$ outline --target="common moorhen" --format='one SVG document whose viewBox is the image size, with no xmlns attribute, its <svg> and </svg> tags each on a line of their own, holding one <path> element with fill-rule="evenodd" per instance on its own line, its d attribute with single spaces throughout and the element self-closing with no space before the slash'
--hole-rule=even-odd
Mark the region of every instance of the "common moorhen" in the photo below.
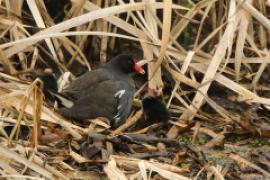
<svg viewBox="0 0 270 180">
<path fill-rule="evenodd" d="M 88 72 L 81 76 L 77 79 L 73 81 L 70 85 L 61 92 L 61 96 L 71 101 L 71 105 L 64 107 L 59 108 L 59 112 L 65 117 L 80 121 L 87 119 L 92 119 L 98 117 L 105 117 L 111 120 L 111 124 L 113 128 L 117 127 L 123 123 L 127 118 L 131 110 L 132 106 L 132 101 L 135 88 L 134 81 L 129 75 L 130 73 L 137 72 L 143 74 L 144 72 L 143 68 L 138 64 L 134 60 L 131 55 L 122 54 L 113 58 L 106 64 L 100 68 Z M 57 97 L 61 100 L 61 98 L 58 93 Z"/>
<path fill-rule="evenodd" d="M 48 68 L 43 71 L 41 70 L 37 70 L 33 72 L 30 73 L 30 79 L 34 80 L 34 79 L 38 78 L 43 81 L 43 92 L 46 99 L 47 103 L 52 104 L 55 100 L 55 98 L 53 94 L 51 93 L 57 93 L 58 89 L 57 80 L 54 74 L 53 73 L 52 69 Z"/>
<path fill-rule="evenodd" d="M 153 121 L 163 122 L 167 122 L 169 120 L 170 116 L 170 115 L 161 97 L 155 97 L 147 96 L 149 97 L 145 97 L 142 101 L 143 108 L 144 112 L 145 119 L 152 122 Z"/>
<path fill-rule="evenodd" d="M 167 125 L 170 118 L 170 114 L 165 104 L 161 95 L 162 94 L 156 94 L 159 92 L 157 92 L 154 94 L 148 93 L 148 95 L 145 95 L 142 100 L 143 113 L 144 117 L 137 122 L 135 126 L 130 129 L 133 130 L 137 130 L 143 128 L 144 128 L 153 124 L 159 124 L 162 126 Z"/>
</svg>

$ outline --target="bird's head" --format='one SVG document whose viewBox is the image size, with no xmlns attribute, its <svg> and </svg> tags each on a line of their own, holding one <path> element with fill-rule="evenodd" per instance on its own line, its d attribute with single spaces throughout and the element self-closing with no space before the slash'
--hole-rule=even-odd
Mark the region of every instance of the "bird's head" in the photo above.
<svg viewBox="0 0 270 180">
<path fill-rule="evenodd" d="M 112 60 L 108 63 L 119 68 L 122 72 L 127 73 L 131 73 L 135 72 L 137 73 L 144 74 L 145 72 L 143 68 L 137 63 L 136 62 L 135 58 L 128 54 L 121 54 L 111 59 Z"/>
</svg>

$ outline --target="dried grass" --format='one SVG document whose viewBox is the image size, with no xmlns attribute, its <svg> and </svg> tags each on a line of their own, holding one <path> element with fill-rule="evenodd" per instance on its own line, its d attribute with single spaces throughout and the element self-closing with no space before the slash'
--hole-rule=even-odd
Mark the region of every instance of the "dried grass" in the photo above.
<svg viewBox="0 0 270 180">
<path fill-rule="evenodd" d="M 126 123 L 114 131 L 109 131 L 109 135 L 101 138 L 106 141 L 106 152 L 103 148 L 101 160 L 87 159 L 71 149 L 80 148 L 79 140 L 92 133 L 108 131 L 109 127 L 104 121 L 99 119 L 92 121 L 88 127 L 82 127 L 62 117 L 52 108 L 48 108 L 43 101 L 42 84 L 39 79 L 31 83 L 22 80 L 20 75 L 39 68 L 40 64 L 59 70 L 60 75 L 73 69 L 76 62 L 79 69 L 92 69 L 93 57 L 99 57 L 101 63 L 105 63 L 107 58 L 106 50 L 116 48 L 119 38 L 139 47 L 143 55 L 142 63 L 147 63 L 148 75 L 148 85 L 142 85 L 136 93 L 136 98 L 141 96 L 143 90 L 152 89 L 162 91 L 168 82 L 164 79 L 170 79 L 172 89 L 166 95 L 166 103 L 171 112 L 178 114 L 177 120 L 169 124 L 170 128 L 167 132 L 167 137 L 174 139 L 187 130 L 192 134 L 193 144 L 201 133 L 213 138 L 204 145 L 195 148 L 205 151 L 223 143 L 227 129 L 233 125 L 246 130 L 268 134 L 270 125 L 258 130 L 250 130 L 254 125 L 246 124 L 245 120 L 252 117 L 240 117 L 226 108 L 209 95 L 212 85 L 217 82 L 225 89 L 231 92 L 236 101 L 256 106 L 265 105 L 266 108 L 270 106 L 270 99 L 269 95 L 261 96 L 257 90 L 261 89 L 269 92 L 269 85 L 259 82 L 265 76 L 269 78 L 267 73 L 269 68 L 269 54 L 268 50 L 270 25 L 267 3 L 261 0 L 257 1 L 247 0 L 202 0 L 196 3 L 192 1 L 175 1 L 169 0 L 162 2 L 154 0 L 146 0 L 127 3 L 121 0 L 115 1 L 105 1 L 71 0 L 70 8 L 65 10 L 64 18 L 59 22 L 54 21 L 44 0 L 6 0 L 0 2 L 1 9 L 0 34 L 1 39 L 0 50 L 0 105 L 2 109 L 8 109 L 9 115 L 1 113 L 0 134 L 0 150 L 1 154 L 0 167 L 1 178 L 13 179 L 71 179 L 80 173 L 82 178 L 96 177 L 96 174 L 86 174 L 67 163 L 67 159 L 71 158 L 77 163 L 103 164 L 105 174 L 111 179 L 149 179 L 153 172 L 156 178 L 173 179 L 189 179 L 188 172 L 176 164 L 182 162 L 181 149 L 165 149 L 174 153 L 170 163 L 159 163 L 151 160 L 143 160 L 114 154 L 111 141 L 121 135 L 129 133 L 127 129 L 136 123 L 143 115 L 140 103 L 136 106 L 140 108 L 133 112 Z M 209 178 L 225 179 L 226 175 L 221 167 L 202 162 L 201 169 L 195 179 L 205 172 Z M 244 163 L 263 175 L 266 179 L 270 174 L 259 166 L 231 153 L 228 157 L 239 163 Z M 29 127 L 31 136 L 26 141 L 19 138 L 22 125 Z M 156 150 L 161 151 L 159 147 L 147 142 L 139 142 L 147 151 Z M 216 117 L 203 112 L 202 108 L 207 103 L 216 113 Z M 137 134 L 145 133 L 158 126 L 154 125 L 132 133 Z M 210 122 L 203 128 L 199 122 L 193 129 L 189 124 L 195 121 Z M 65 147 L 56 148 L 53 141 L 69 142 Z M 216 132 L 215 127 L 223 123 L 223 131 Z M 13 126 L 11 133 L 6 133 L 5 126 Z M 46 135 L 55 139 L 51 142 L 43 140 Z M 55 159 L 47 162 L 50 157 L 46 157 L 50 152 Z M 94 55 L 89 56 L 89 47 Z M 98 146 L 103 145 L 96 139 Z M 72 72 L 73 78 L 77 72 Z M 28 13 L 24 6 L 28 6 Z M 49 134 L 42 134 L 43 130 Z M 211 121 L 216 118 L 215 122 Z"/>
</svg>

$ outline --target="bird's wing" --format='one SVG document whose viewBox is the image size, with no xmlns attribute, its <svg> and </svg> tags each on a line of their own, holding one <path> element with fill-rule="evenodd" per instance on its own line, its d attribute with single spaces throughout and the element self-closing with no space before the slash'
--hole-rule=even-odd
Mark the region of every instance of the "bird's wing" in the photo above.
<svg viewBox="0 0 270 180">
<path fill-rule="evenodd" d="M 111 123 L 113 127 L 117 127 L 123 123 L 126 120 L 130 113 L 132 106 L 132 102 L 134 91 L 134 89 L 128 85 L 122 82 L 118 82 L 118 90 L 114 95 L 117 101 L 117 113 L 113 116 L 112 121 L 112 123 Z"/>
<path fill-rule="evenodd" d="M 97 86 L 93 91 L 88 92 L 87 96 L 85 96 L 75 101 L 74 100 L 74 105 L 70 108 L 63 108 L 59 109 L 61 114 L 65 117 L 80 120 L 89 119 L 98 117 L 103 116 L 108 118 L 112 121 L 111 123 L 113 127 L 117 127 L 125 121 L 129 114 L 132 106 L 132 100 L 134 91 L 132 87 L 124 82 L 120 81 L 107 80 L 100 83 Z"/>
<path fill-rule="evenodd" d="M 111 78 L 106 69 L 101 68 L 99 69 L 93 70 L 84 74 L 74 81 L 60 93 L 67 97 L 68 97 L 72 100 L 79 100 L 80 98 L 85 96 L 95 88 L 99 84 L 108 80 Z"/>
</svg>

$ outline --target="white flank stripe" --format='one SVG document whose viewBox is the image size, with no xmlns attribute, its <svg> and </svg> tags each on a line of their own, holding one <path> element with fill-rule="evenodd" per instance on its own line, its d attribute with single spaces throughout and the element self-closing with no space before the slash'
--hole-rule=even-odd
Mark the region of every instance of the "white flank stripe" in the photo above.
<svg viewBox="0 0 270 180">
<path fill-rule="evenodd" d="M 126 90 L 120 90 L 115 94 L 115 98 L 116 97 L 120 98 L 125 94 Z"/>
<path fill-rule="evenodd" d="M 117 108 L 117 110 L 120 110 L 122 106 L 120 104 Z"/>
</svg>

